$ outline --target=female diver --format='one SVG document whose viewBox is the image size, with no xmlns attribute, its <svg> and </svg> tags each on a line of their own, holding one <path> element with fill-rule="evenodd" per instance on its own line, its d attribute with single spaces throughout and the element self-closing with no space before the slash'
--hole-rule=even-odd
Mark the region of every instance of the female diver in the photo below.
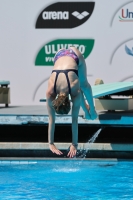
<svg viewBox="0 0 133 200">
<path fill-rule="evenodd" d="M 87 71 L 85 61 L 82 55 L 79 50 L 74 47 L 70 47 L 69 49 L 60 49 L 56 54 L 54 58 L 54 67 L 48 82 L 48 86 L 46 94 L 47 102 L 47 108 L 49 116 L 48 138 L 50 150 L 58 155 L 64 154 L 59 150 L 58 150 L 54 144 L 55 117 L 55 112 L 58 114 L 68 114 L 71 108 L 70 109 L 69 93 L 72 101 L 72 143 L 69 151 L 67 156 L 71 158 L 75 156 L 77 151 L 78 143 L 78 117 L 80 106 L 81 106 L 85 113 L 85 118 L 93 120 L 97 118 L 97 114 L 95 110 L 92 94 L 92 90 L 90 85 L 87 79 Z M 85 103 L 84 94 L 88 103 L 89 104 Z"/>
</svg>

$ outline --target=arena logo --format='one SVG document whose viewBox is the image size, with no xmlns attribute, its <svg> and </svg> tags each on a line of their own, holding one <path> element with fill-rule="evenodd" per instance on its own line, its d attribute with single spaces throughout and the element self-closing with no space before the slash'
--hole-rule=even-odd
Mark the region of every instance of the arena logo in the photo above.
<svg viewBox="0 0 133 200">
<path fill-rule="evenodd" d="M 133 12 L 132 12 L 128 9 L 122 9 L 121 11 L 121 15 L 119 17 L 119 21 L 124 22 L 133 22 Z"/>
<path fill-rule="evenodd" d="M 38 28 L 73 28 L 79 26 L 89 19 L 91 16 L 93 12 L 95 4 L 95 2 L 59 2 L 52 4 L 45 8 L 39 15 L 37 19 L 35 27 Z"/>
<path fill-rule="evenodd" d="M 53 66 L 53 62 L 55 54 L 59 49 L 66 48 L 66 49 L 71 47 L 69 46 L 75 46 L 81 52 L 85 59 L 88 57 L 92 50 L 94 45 L 94 39 L 59 39 L 50 42 L 44 45 L 39 51 L 36 57 L 35 62 L 35 66 Z"/>
<path fill-rule="evenodd" d="M 61 19 L 65 20 L 69 19 L 69 13 L 67 12 L 46 12 L 46 11 L 42 13 L 42 18 L 45 20 L 49 20 L 47 19 L 51 20 L 49 19 L 57 20 L 55 19 L 59 19 L 63 20 Z"/>
</svg>

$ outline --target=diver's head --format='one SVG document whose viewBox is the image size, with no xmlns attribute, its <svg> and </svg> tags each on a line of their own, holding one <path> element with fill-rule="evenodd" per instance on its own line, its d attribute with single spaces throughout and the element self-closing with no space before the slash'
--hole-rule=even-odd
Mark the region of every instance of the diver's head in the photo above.
<svg viewBox="0 0 133 200">
<path fill-rule="evenodd" d="M 55 100 L 53 100 L 52 104 L 53 102 L 53 108 L 54 108 L 56 113 L 59 114 L 68 114 L 71 108 L 70 103 L 70 101 L 68 95 L 65 94 L 65 93 L 62 93 L 58 94 Z"/>
</svg>

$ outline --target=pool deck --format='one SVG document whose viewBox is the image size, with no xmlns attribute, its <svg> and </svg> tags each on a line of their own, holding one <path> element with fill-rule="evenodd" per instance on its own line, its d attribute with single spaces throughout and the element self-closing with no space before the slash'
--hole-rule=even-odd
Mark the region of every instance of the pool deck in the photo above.
<svg viewBox="0 0 133 200">
<path fill-rule="evenodd" d="M 37 125 L 48 126 L 48 115 L 46 107 L 44 102 L 44 105 L 24 106 L 13 106 L 9 105 L 7 108 L 3 106 L 0 107 L 0 126 L 3 131 L 4 127 L 12 125 L 21 126 L 25 125 L 30 126 L 31 124 L 36 126 Z M 34 142 L 11 142 L 0 142 L 0 160 L 5 158 L 14 157 L 33 157 L 31 158 L 40 157 L 38 158 L 47 157 L 51 157 L 52 159 L 53 154 L 49 154 L 49 148 L 48 143 Z M 123 127 L 127 127 L 133 128 L 133 110 L 127 111 L 114 111 L 110 112 L 106 111 L 99 111 L 97 120 L 88 120 L 84 119 L 84 114 L 82 110 L 79 111 L 79 117 L 78 121 L 79 125 L 84 125 L 87 127 Z M 126 158 L 133 159 L 133 143 L 122 143 L 124 144 L 118 143 L 113 144 L 111 143 L 91 143 L 87 144 L 83 143 L 79 143 L 78 150 L 82 149 L 86 146 L 89 151 L 88 158 Z M 71 124 L 71 117 L 70 113 L 67 115 L 57 115 L 55 123 L 59 125 L 67 124 Z M 55 143 L 60 150 L 66 151 L 70 145 L 70 143 L 63 142 L 61 143 Z"/>
</svg>

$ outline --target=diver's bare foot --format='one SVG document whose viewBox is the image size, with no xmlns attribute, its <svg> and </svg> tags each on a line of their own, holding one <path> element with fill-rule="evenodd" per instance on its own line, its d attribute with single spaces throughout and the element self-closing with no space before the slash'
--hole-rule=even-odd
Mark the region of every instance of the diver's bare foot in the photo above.
<svg viewBox="0 0 133 200">
<path fill-rule="evenodd" d="M 77 152 L 77 148 L 72 144 L 70 147 L 70 149 L 67 155 L 67 156 L 71 158 L 75 157 Z"/>
<path fill-rule="evenodd" d="M 49 144 L 49 147 L 52 152 L 58 155 L 62 155 L 63 153 L 59 150 L 58 150 L 54 144 Z"/>
</svg>

